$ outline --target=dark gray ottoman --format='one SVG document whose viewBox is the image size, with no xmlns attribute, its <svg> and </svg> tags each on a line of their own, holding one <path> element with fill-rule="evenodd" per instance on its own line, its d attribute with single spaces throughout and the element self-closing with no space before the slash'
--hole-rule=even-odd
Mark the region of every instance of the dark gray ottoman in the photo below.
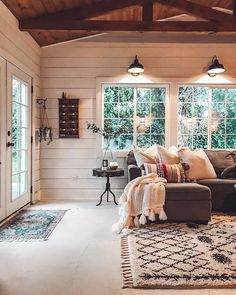
<svg viewBox="0 0 236 295">
<path fill-rule="evenodd" d="M 211 218 L 211 193 L 210 189 L 206 186 L 195 183 L 166 183 L 166 199 L 164 208 L 168 218 L 168 221 L 187 221 L 201 223 L 207 223 Z"/>
</svg>

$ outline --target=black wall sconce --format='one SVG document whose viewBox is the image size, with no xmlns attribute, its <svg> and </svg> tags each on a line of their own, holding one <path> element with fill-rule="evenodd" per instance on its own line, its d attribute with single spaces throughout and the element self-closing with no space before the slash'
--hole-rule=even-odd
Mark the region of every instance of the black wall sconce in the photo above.
<svg viewBox="0 0 236 295">
<path fill-rule="evenodd" d="M 224 64 L 220 64 L 218 59 L 216 55 L 214 55 L 212 59 L 212 63 L 211 64 L 208 68 L 208 72 L 207 70 L 209 76 L 212 77 L 216 76 L 216 75 L 224 72 L 225 70 L 225 69 L 223 65 Z"/>
<path fill-rule="evenodd" d="M 134 61 L 129 67 L 128 72 L 131 73 L 132 76 L 138 76 L 140 73 L 144 72 L 144 68 L 142 64 L 140 64 L 138 59 L 136 54 Z"/>
</svg>

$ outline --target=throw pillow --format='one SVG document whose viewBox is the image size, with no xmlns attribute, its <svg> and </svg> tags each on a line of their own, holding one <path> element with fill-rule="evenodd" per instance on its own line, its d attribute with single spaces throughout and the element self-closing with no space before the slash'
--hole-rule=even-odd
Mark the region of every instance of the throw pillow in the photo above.
<svg viewBox="0 0 236 295">
<path fill-rule="evenodd" d="M 221 174 L 221 178 L 226 179 L 236 179 L 236 165 L 234 165 L 229 167 L 228 167 L 224 169 L 224 170 Z"/>
<path fill-rule="evenodd" d="M 185 175 L 184 170 L 181 164 L 149 164 L 145 163 L 144 165 L 145 171 L 146 174 L 153 173 L 159 174 L 158 175 L 158 176 L 166 179 L 168 181 L 166 182 L 176 183 L 185 182 Z"/>
<path fill-rule="evenodd" d="M 170 147 L 169 147 L 168 151 L 177 156 L 178 158 L 178 149 L 180 149 L 173 145 Z"/>
<path fill-rule="evenodd" d="M 221 178 L 221 174 L 225 168 L 232 166 L 235 164 L 236 164 L 236 150 L 229 150 L 223 149 L 221 150 L 204 150 L 204 151 L 207 155 L 215 170 L 217 175 Z"/>
<path fill-rule="evenodd" d="M 198 150 L 192 151 L 188 148 L 181 148 L 178 153 L 182 162 L 189 164 L 189 168 L 185 173 L 188 180 L 196 179 L 200 179 L 215 178 L 217 177 L 214 169 L 212 165 L 204 151 L 202 149 Z"/>
<path fill-rule="evenodd" d="M 162 146 L 158 145 L 157 146 L 157 152 L 158 150 L 159 159 L 160 163 L 171 164 L 176 164 L 180 163 L 180 159 L 178 155 L 176 155 L 176 149 L 175 151 L 173 147 L 172 146 L 169 150 Z M 175 152 L 173 152 L 174 150 Z"/>
<path fill-rule="evenodd" d="M 145 151 L 144 151 L 135 146 L 133 146 L 133 151 L 137 164 L 138 167 L 140 167 L 145 163 L 155 164 L 159 162 L 157 154 L 157 150 L 156 145 L 150 147 Z"/>
</svg>

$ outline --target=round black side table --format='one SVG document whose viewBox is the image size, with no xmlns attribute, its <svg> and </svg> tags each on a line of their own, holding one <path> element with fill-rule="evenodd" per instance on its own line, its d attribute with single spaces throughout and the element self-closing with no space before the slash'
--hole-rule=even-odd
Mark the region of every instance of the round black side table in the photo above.
<svg viewBox="0 0 236 295">
<path fill-rule="evenodd" d="M 114 202 L 117 206 L 118 204 L 116 201 L 115 195 L 111 190 L 110 182 L 109 178 L 112 177 L 117 177 L 124 176 L 124 170 L 119 168 L 115 170 L 107 169 L 108 170 L 103 170 L 100 168 L 97 168 L 93 169 L 93 176 L 102 177 L 106 177 L 107 179 L 106 186 L 105 190 L 100 197 L 100 201 L 99 202 L 96 206 L 99 206 L 102 202 L 103 197 L 106 192 L 107 194 L 107 202 L 109 202 L 109 191 L 112 195 L 114 200 Z"/>
</svg>

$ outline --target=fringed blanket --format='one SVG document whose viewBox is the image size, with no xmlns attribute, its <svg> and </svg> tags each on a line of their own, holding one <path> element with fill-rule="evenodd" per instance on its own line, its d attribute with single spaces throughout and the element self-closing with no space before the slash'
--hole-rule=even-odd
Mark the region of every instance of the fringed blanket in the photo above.
<svg viewBox="0 0 236 295">
<path fill-rule="evenodd" d="M 152 221 L 156 221 L 156 214 L 158 214 L 160 220 L 166 220 L 167 217 L 164 211 L 163 207 L 165 203 L 165 187 L 166 179 L 159 177 L 157 174 L 151 173 L 150 174 L 136 178 L 127 184 L 121 197 L 119 201 L 120 208 L 119 209 L 119 221 L 113 225 L 113 231 L 119 233 L 125 228 L 129 228 L 138 227 L 147 223 L 147 218 Z"/>
</svg>

